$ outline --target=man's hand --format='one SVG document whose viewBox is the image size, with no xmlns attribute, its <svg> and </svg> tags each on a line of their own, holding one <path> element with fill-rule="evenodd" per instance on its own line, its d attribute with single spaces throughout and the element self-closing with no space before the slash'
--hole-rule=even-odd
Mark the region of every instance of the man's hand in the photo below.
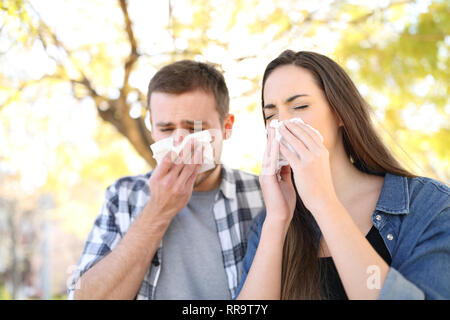
<svg viewBox="0 0 450 320">
<path fill-rule="evenodd" d="M 183 208 L 187 205 L 191 196 L 193 189 L 202 161 L 202 146 L 197 146 L 194 151 L 195 142 L 190 140 L 179 155 L 172 152 L 166 155 L 160 165 L 156 167 L 149 180 L 149 184 L 151 195 L 150 200 L 147 206 L 159 215 L 170 220 Z"/>
</svg>

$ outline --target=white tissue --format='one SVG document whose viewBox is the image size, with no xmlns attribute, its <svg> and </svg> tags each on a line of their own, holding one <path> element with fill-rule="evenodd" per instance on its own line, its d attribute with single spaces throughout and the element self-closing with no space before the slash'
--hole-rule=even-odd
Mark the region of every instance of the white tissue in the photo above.
<svg viewBox="0 0 450 320">
<path fill-rule="evenodd" d="M 279 121 L 275 119 L 270 122 L 269 126 L 275 129 L 275 138 L 278 142 L 282 143 L 287 147 L 288 147 L 290 151 L 295 152 L 293 148 L 283 139 L 279 131 L 279 128 L 283 122 L 284 121 Z M 280 151 L 277 163 L 277 175 L 281 169 L 282 165 L 283 166 L 289 165 L 288 161 L 283 156 Z M 294 118 L 287 120 L 283 120 L 293 122 L 302 123 L 306 125 L 314 131 L 319 135 L 322 142 L 323 142 L 323 138 L 319 131 L 309 125 L 304 123 L 304 121 L 300 118 Z"/>
<path fill-rule="evenodd" d="M 190 140 L 195 139 L 196 141 L 196 146 L 202 145 L 203 147 L 202 165 L 198 173 L 201 173 L 213 169 L 215 165 L 212 146 L 210 142 L 211 142 L 212 138 L 210 133 L 208 130 L 204 130 L 185 136 L 182 142 L 178 145 L 174 147 L 174 141 L 173 137 L 166 138 L 156 142 L 149 146 L 153 153 L 153 157 L 159 165 L 166 154 L 172 151 L 178 155 L 183 149 Z"/>
</svg>

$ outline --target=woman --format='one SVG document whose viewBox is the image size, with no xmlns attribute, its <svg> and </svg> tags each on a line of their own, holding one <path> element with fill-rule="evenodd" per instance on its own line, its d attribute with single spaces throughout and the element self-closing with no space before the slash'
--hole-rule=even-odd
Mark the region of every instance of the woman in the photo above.
<svg viewBox="0 0 450 320">
<path fill-rule="evenodd" d="M 243 262 L 244 275 L 237 293 L 239 299 L 450 299 L 450 187 L 429 178 L 417 177 L 402 168 L 383 144 L 372 126 L 367 105 L 346 73 L 337 63 L 322 55 L 310 52 L 295 52 L 287 50 L 267 66 L 263 77 L 262 100 L 263 112 L 268 132 L 268 142 L 260 180 L 267 210 L 256 218 L 250 230 L 247 253 Z M 300 117 L 306 124 L 288 121 L 283 121 L 279 129 L 282 138 L 292 149 L 274 139 L 274 129 L 268 124 L 275 119 L 280 121 Z M 279 151 L 290 164 L 281 168 L 278 180 L 276 170 Z"/>
</svg>

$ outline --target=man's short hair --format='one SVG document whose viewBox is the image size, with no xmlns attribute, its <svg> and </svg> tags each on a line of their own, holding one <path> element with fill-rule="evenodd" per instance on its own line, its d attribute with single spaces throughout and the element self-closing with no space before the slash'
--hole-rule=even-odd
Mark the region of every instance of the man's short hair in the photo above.
<svg viewBox="0 0 450 320">
<path fill-rule="evenodd" d="M 221 72 L 216 69 L 212 64 L 193 61 L 191 60 L 182 60 L 165 66 L 156 73 L 149 83 L 147 97 L 147 102 L 150 112 L 150 100 L 152 92 L 160 92 L 174 94 L 180 94 L 199 89 L 209 93 L 213 93 L 216 101 L 216 110 L 218 111 L 220 119 L 223 122 L 229 111 L 229 95 L 225 80 Z"/>
</svg>

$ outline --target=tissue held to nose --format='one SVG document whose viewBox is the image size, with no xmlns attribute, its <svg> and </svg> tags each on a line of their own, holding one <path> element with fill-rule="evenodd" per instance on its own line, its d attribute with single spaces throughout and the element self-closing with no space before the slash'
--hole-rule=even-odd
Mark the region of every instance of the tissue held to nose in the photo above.
<svg viewBox="0 0 450 320">
<path fill-rule="evenodd" d="M 212 146 L 211 143 L 212 138 L 210 132 L 207 130 L 203 130 L 186 136 L 180 144 L 176 146 L 174 144 L 174 138 L 170 137 L 156 142 L 149 146 L 152 150 L 154 159 L 155 159 L 159 165 L 166 154 L 172 151 L 178 155 L 183 149 L 190 140 L 195 139 L 197 146 L 203 146 L 203 153 L 202 157 L 203 161 L 199 173 L 201 173 L 213 169 L 215 166 Z"/>
<path fill-rule="evenodd" d="M 279 128 L 283 122 L 283 121 L 279 121 L 275 119 L 270 122 L 269 126 L 275 129 L 275 138 L 278 142 L 282 143 L 286 146 L 293 152 L 295 152 L 293 148 L 283 139 L 279 131 Z M 279 172 L 282 166 L 285 166 L 289 164 L 280 151 L 277 163 L 277 173 Z M 285 120 L 285 121 L 296 122 L 305 124 L 304 122 L 301 118 L 291 118 L 293 119 Z M 323 142 L 323 138 L 319 131 L 309 125 L 306 124 L 309 127 L 313 130 L 319 135 L 322 142 Z"/>
</svg>

